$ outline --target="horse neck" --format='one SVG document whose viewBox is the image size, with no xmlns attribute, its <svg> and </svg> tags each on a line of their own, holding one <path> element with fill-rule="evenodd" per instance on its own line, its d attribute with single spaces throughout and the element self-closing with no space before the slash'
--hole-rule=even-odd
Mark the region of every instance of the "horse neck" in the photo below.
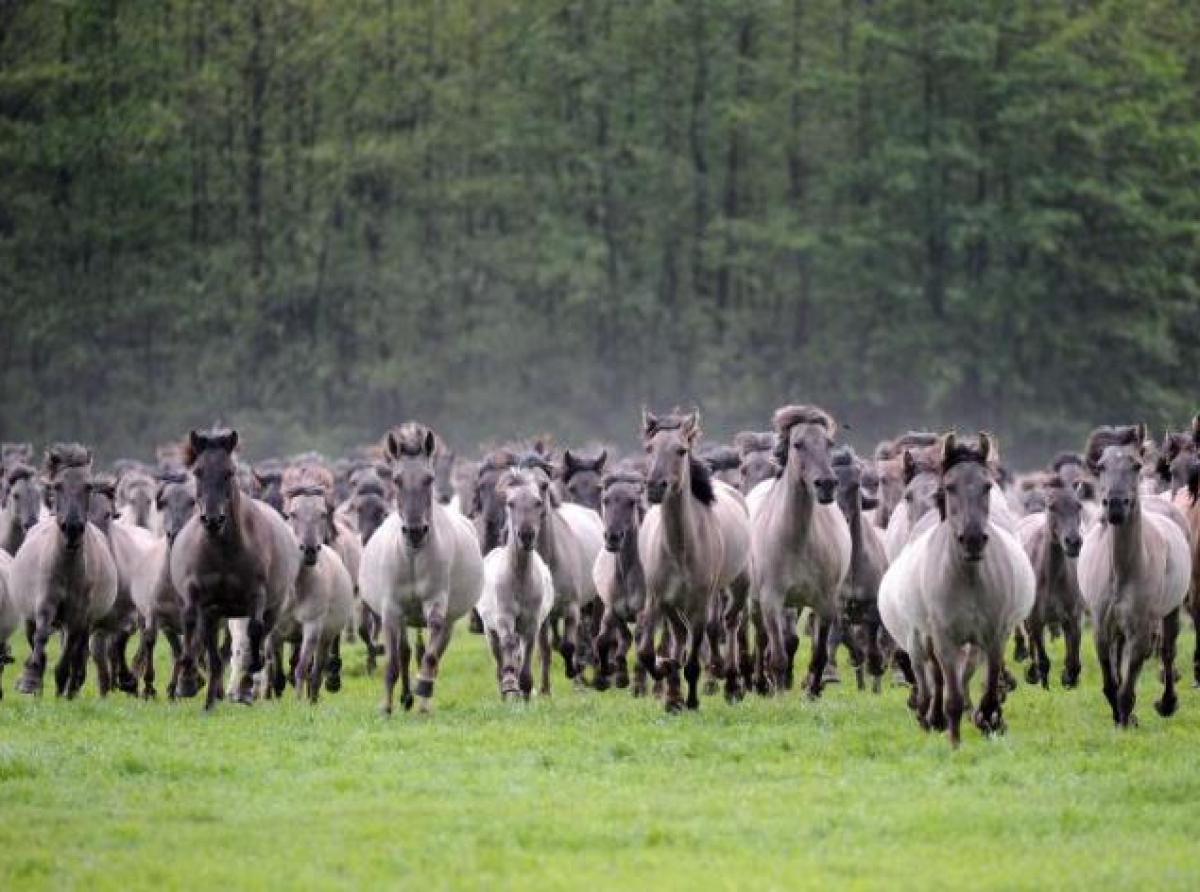
<svg viewBox="0 0 1200 892">
<path fill-rule="evenodd" d="M 560 514 L 558 508 L 548 505 L 538 538 L 537 551 L 552 568 L 558 565 L 557 555 L 566 522 Z"/>
<path fill-rule="evenodd" d="M 246 532 L 245 527 L 249 522 L 248 518 L 252 508 L 249 500 L 245 499 L 239 488 L 234 486 L 231 493 L 230 502 L 229 519 L 220 535 L 219 541 L 224 548 L 231 550 L 237 550 L 246 548 Z"/>
<path fill-rule="evenodd" d="M 54 575 L 73 579 L 83 575 L 85 567 L 85 553 L 88 547 L 86 530 L 84 540 L 77 549 L 71 550 L 66 547 L 66 538 L 60 530 L 56 530 L 52 542 L 52 551 L 49 565 Z"/>
<path fill-rule="evenodd" d="M 24 526 L 10 498 L 9 504 L 0 510 L 0 541 L 12 546 L 12 554 L 22 544 L 24 537 Z"/>
<path fill-rule="evenodd" d="M 624 534 L 621 547 L 616 557 L 616 572 L 622 588 L 627 591 L 635 586 L 640 587 L 644 585 L 644 574 L 640 556 L 638 541 L 638 532 L 636 528 Z"/>
<path fill-rule="evenodd" d="M 784 501 L 783 518 L 785 529 L 791 539 L 791 534 L 802 535 L 807 532 L 812 522 L 815 506 L 815 495 L 805 479 L 794 457 L 790 457 L 785 469 L 783 480 L 787 496 Z"/>
<path fill-rule="evenodd" d="M 695 542 L 699 537 L 699 506 L 691 490 L 690 456 L 685 458 L 680 484 L 677 491 L 668 490 L 660 507 L 667 546 L 671 554 L 682 557 L 689 552 L 689 543 Z"/>
<path fill-rule="evenodd" d="M 1112 552 L 1114 568 L 1120 571 L 1131 571 L 1139 560 L 1143 546 L 1144 525 L 1143 512 L 1139 498 L 1135 500 L 1124 523 L 1112 527 Z"/>
</svg>

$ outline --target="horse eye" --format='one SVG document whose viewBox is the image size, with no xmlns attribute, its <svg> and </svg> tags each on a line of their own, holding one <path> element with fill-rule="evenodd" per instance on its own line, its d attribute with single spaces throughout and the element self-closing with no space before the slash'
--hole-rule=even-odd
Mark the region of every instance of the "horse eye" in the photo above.
<svg viewBox="0 0 1200 892">
<path fill-rule="evenodd" d="M 677 455 L 681 456 L 685 455 L 688 451 L 686 447 L 680 446 L 676 450 Z"/>
</svg>

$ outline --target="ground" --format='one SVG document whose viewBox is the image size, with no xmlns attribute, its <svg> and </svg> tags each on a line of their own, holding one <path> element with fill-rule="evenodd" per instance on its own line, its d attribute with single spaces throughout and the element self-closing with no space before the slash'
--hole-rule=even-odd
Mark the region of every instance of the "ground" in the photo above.
<svg viewBox="0 0 1200 892">
<path fill-rule="evenodd" d="M 379 715 L 380 681 L 363 675 L 361 648 L 350 650 L 346 688 L 315 707 L 292 699 L 202 712 L 200 701 L 143 703 L 119 695 L 100 701 L 92 680 L 76 702 L 22 697 L 12 691 L 19 666 L 7 668 L 0 708 L 0 889 L 265 888 L 775 888 L 846 887 L 928 888 L 935 885 L 1018 888 L 1194 888 L 1200 867 L 1195 835 L 1199 794 L 1200 692 L 1184 689 L 1179 714 L 1168 722 L 1155 714 L 1157 665 L 1144 673 L 1135 732 L 1113 730 L 1090 656 L 1081 690 L 1019 688 L 1008 702 L 1008 735 L 989 741 L 970 728 L 960 751 L 918 730 L 896 685 L 873 697 L 843 683 L 814 704 L 795 695 L 731 705 L 710 697 L 696 714 L 666 716 L 655 701 L 633 700 L 625 691 L 575 692 L 557 671 L 554 698 L 523 705 L 500 702 L 483 640 L 460 629 L 444 664 L 433 715 Z"/>
</svg>

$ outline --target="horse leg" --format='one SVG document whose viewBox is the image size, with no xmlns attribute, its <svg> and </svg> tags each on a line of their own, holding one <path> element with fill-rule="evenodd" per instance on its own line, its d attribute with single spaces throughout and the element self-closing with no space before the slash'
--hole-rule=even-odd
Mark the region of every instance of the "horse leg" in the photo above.
<svg viewBox="0 0 1200 892">
<path fill-rule="evenodd" d="M 340 650 L 342 642 L 342 636 L 334 636 L 326 648 L 327 662 L 322 663 L 322 673 L 327 672 L 324 682 L 326 691 L 330 693 L 340 692 L 342 685 L 341 673 L 343 664 L 340 654 Z"/>
<path fill-rule="evenodd" d="M 1101 671 L 1103 693 L 1110 706 L 1114 723 L 1120 724 L 1120 714 L 1117 696 L 1117 690 L 1116 667 L 1113 662 L 1113 644 L 1111 636 L 1104 632 L 1097 626 L 1095 634 L 1095 648 Z"/>
<path fill-rule="evenodd" d="M 1193 655 L 1193 687 L 1200 687 L 1200 586 L 1194 582 L 1192 589 L 1189 593 L 1187 603 L 1189 612 L 1193 622 L 1193 626 L 1196 637 L 1195 647 Z"/>
<path fill-rule="evenodd" d="M 931 662 L 937 665 L 937 672 L 940 679 L 940 696 L 935 694 L 935 701 L 940 699 L 951 746 L 957 749 L 961 743 L 961 721 L 966 699 L 963 687 L 963 663 L 958 649 L 948 640 L 943 637 L 934 642 L 934 651 Z"/>
<path fill-rule="evenodd" d="M 731 703 L 739 701 L 744 697 L 741 667 L 742 660 L 741 651 L 742 628 L 746 602 L 746 586 L 742 586 L 743 590 L 739 595 L 739 581 L 735 580 L 725 604 L 721 620 L 724 637 L 727 645 L 723 668 L 725 684 L 724 693 L 726 701 Z"/>
<path fill-rule="evenodd" d="M 1081 621 L 1079 615 L 1072 615 L 1064 622 L 1063 633 L 1066 652 L 1061 681 L 1064 688 L 1072 689 L 1077 686 L 1081 670 L 1080 650 L 1081 640 Z"/>
<path fill-rule="evenodd" d="M 221 625 L 217 616 L 208 612 L 202 613 L 199 634 L 205 643 L 208 663 L 208 674 L 205 705 L 205 710 L 211 711 L 217 703 L 224 671 L 221 644 Z M 250 700 L 244 700 L 245 705 L 249 705 Z"/>
<path fill-rule="evenodd" d="M 606 608 L 601 620 L 600 629 L 595 641 L 594 647 L 597 655 L 594 682 L 594 687 L 599 691 L 606 691 L 611 687 L 613 673 L 612 660 L 612 652 L 616 643 L 614 639 L 619 636 L 618 629 L 619 623 L 612 608 Z"/>
<path fill-rule="evenodd" d="M 709 649 L 709 658 L 706 670 L 707 676 L 704 687 L 705 694 L 711 696 L 719 690 L 719 679 L 723 672 L 723 662 L 721 656 L 721 648 L 723 628 L 722 620 L 725 604 L 732 598 L 723 591 L 713 591 L 707 600 L 704 621 L 704 633 Z"/>
<path fill-rule="evenodd" d="M 946 691 L 946 668 L 933 652 L 927 655 L 924 663 L 925 669 L 927 698 L 925 727 L 939 731 L 946 730 L 948 726 L 948 718 L 945 701 Z M 959 672 L 956 662 L 952 661 L 950 666 L 951 671 Z M 960 693 L 963 688 L 960 681 Z M 965 709 L 965 696 L 963 704 Z M 960 679 L 964 676 L 959 674 Z"/>
<path fill-rule="evenodd" d="M 655 642 L 655 632 L 660 620 L 660 611 L 656 602 L 647 600 L 644 609 L 638 616 L 635 631 L 637 646 L 637 657 L 639 665 L 649 676 L 657 681 L 660 677 L 657 661 L 657 656 Z"/>
<path fill-rule="evenodd" d="M 1139 635 L 1135 637 L 1129 637 L 1125 640 L 1121 662 L 1121 678 L 1117 696 L 1121 719 L 1120 725 L 1125 728 L 1137 727 L 1138 721 L 1135 712 L 1136 686 L 1142 665 L 1150 651 L 1148 635 Z"/>
<path fill-rule="evenodd" d="M 552 657 L 551 622 L 549 616 L 542 624 L 537 633 L 537 640 L 540 662 L 540 684 L 539 695 L 545 697 L 551 696 L 551 669 Z"/>
<path fill-rule="evenodd" d="M 32 623 L 26 623 L 27 634 L 31 641 L 31 652 L 25 663 L 22 675 L 16 686 L 17 691 L 24 694 L 41 694 L 46 663 L 46 646 L 51 633 L 51 626 L 53 611 L 48 605 L 40 606 Z M 32 633 L 28 632 L 31 624 L 33 629 Z"/>
<path fill-rule="evenodd" d="M 988 648 L 986 655 L 986 667 L 985 688 L 978 707 L 973 717 L 976 727 L 985 734 L 1003 734 L 1007 728 L 1002 713 L 1001 685 L 1004 671 L 1004 649 L 1003 642 L 999 642 L 994 646 Z M 1044 644 L 1034 636 L 1030 635 L 1030 660 L 1039 660 L 1044 654 Z M 1046 676 L 1042 675 L 1043 681 Z"/>
<path fill-rule="evenodd" d="M 684 655 L 683 673 L 687 684 L 686 707 L 690 710 L 696 710 L 700 707 L 699 690 L 699 681 L 701 673 L 701 654 L 703 641 L 708 632 L 706 616 L 694 615 L 686 631 L 687 637 L 687 649 Z"/>
<path fill-rule="evenodd" d="M 785 643 L 787 632 L 785 625 L 786 610 L 779 606 L 772 600 L 772 607 L 762 607 L 763 621 L 767 638 L 767 658 L 769 658 L 768 670 L 771 690 L 777 694 L 787 689 L 788 658 Z"/>
<path fill-rule="evenodd" d="M 129 640 L 132 636 L 132 629 L 123 629 L 115 634 L 111 641 L 109 653 L 109 660 L 112 667 L 115 687 L 121 692 L 135 696 L 137 695 L 137 682 L 129 666 L 127 658 L 127 648 Z"/>
<path fill-rule="evenodd" d="M 92 659 L 96 666 L 98 691 L 101 698 L 106 698 L 113 685 L 111 666 L 108 658 L 109 632 L 96 632 L 90 638 L 90 651 Z"/>
<path fill-rule="evenodd" d="M 532 628 L 523 636 L 522 649 L 522 659 L 519 680 L 519 685 L 522 698 L 527 703 L 531 697 L 533 686 L 532 667 L 536 638 L 536 632 Z"/>
<path fill-rule="evenodd" d="M 660 672 L 666 681 L 664 701 L 665 710 L 669 713 L 680 712 L 684 705 L 683 701 L 680 669 L 685 649 L 688 643 L 688 625 L 675 606 L 664 609 L 664 614 L 671 628 L 672 634 L 671 653 L 663 663 Z"/>
<path fill-rule="evenodd" d="M 357 633 L 366 650 L 366 671 L 368 675 L 372 675 L 376 667 L 376 658 L 378 654 L 378 648 L 375 643 L 373 634 L 375 625 L 373 611 L 365 602 L 359 601 L 356 606 L 357 622 Z"/>
<path fill-rule="evenodd" d="M 826 681 L 825 674 L 825 667 L 828 659 L 829 649 L 828 645 L 830 633 L 835 621 L 825 619 L 814 613 L 814 628 L 815 634 L 813 650 L 811 655 L 806 682 L 806 694 L 809 699 L 819 699 Z"/>
<path fill-rule="evenodd" d="M 298 648 L 293 648 L 293 662 L 290 668 L 297 699 L 303 699 L 316 655 L 316 638 L 320 636 L 320 631 L 316 623 L 310 623 L 303 628 L 301 642 Z"/>
<path fill-rule="evenodd" d="M 1043 688 L 1048 690 L 1048 684 L 1050 665 L 1050 661 L 1045 649 L 1045 630 L 1040 618 L 1032 615 L 1026 624 L 1028 641 L 1027 648 L 1029 656 L 1029 662 L 1025 673 L 1027 682 L 1032 685 L 1036 685 L 1040 683 Z"/>
<path fill-rule="evenodd" d="M 340 634 L 336 629 L 331 636 L 323 634 L 319 629 L 314 658 L 309 673 L 309 701 L 315 705 L 318 701 L 331 651 L 340 641 Z"/>
<path fill-rule="evenodd" d="M 157 640 L 158 631 L 156 622 L 152 619 L 141 627 L 139 638 L 139 646 L 134 658 L 133 669 L 134 674 L 141 678 L 143 687 L 143 698 L 148 700 L 156 697 L 156 692 L 154 686 L 155 677 L 154 662 L 154 652 Z"/>
<path fill-rule="evenodd" d="M 559 651 L 564 660 L 566 677 L 579 683 L 579 677 L 580 668 L 576 663 L 576 642 L 580 618 L 580 604 L 572 601 L 565 605 L 562 612 L 563 620 L 563 631 L 559 644 Z"/>
<path fill-rule="evenodd" d="M 431 708 L 431 700 L 442 657 L 447 647 L 453 631 L 453 626 L 446 621 L 446 607 L 444 598 L 440 598 L 425 605 L 424 610 L 426 625 L 429 631 L 429 640 L 420 665 L 415 690 L 419 712 L 429 712 Z"/>
<path fill-rule="evenodd" d="M 615 634 L 617 638 L 614 685 L 619 689 L 629 688 L 630 684 L 628 661 L 628 655 L 632 641 L 630 633 L 625 623 L 618 621 L 616 625 Z M 644 673 L 642 677 L 644 682 Z"/>
<path fill-rule="evenodd" d="M 792 608 L 783 608 L 782 613 L 782 620 L 785 625 L 783 632 L 782 652 L 786 655 L 786 664 L 781 690 L 792 690 L 794 683 L 794 673 L 795 659 L 799 649 L 800 639 L 797 629 L 799 621 L 799 611 Z"/>
<path fill-rule="evenodd" d="M 179 676 L 176 687 L 176 692 L 179 697 L 189 698 L 196 696 L 199 690 L 199 674 L 197 664 L 197 653 L 198 649 L 197 632 L 200 620 L 198 603 L 199 591 L 193 586 L 183 610 L 183 619 L 182 651 L 179 661 Z"/>
<path fill-rule="evenodd" d="M 831 622 L 831 627 L 827 635 L 827 652 L 824 673 L 824 683 L 840 683 L 840 676 L 837 661 L 837 654 L 840 645 L 844 643 L 849 644 L 846 625 L 840 617 L 835 617 Z M 817 632 L 814 613 L 814 625 L 812 629 L 814 637 L 814 645 Z"/>
<path fill-rule="evenodd" d="M 181 668 L 182 645 L 178 635 L 168 630 L 165 634 L 172 653 L 172 673 L 168 685 L 167 695 L 170 700 L 175 700 L 177 687 L 180 676 Z"/>
<path fill-rule="evenodd" d="M 1163 672 L 1164 688 L 1162 698 L 1155 703 L 1155 710 L 1163 717 L 1169 717 L 1175 713 L 1178 703 L 1175 687 L 1175 670 L 1174 666 L 1180 622 L 1180 608 L 1175 608 L 1163 618 L 1162 627 L 1161 655 Z"/>
<path fill-rule="evenodd" d="M 407 645 L 406 635 L 398 612 L 394 612 L 385 605 L 382 618 L 382 625 L 385 644 L 386 664 L 384 672 L 384 699 L 380 710 L 386 715 L 392 715 L 394 707 L 394 689 L 400 675 L 402 642 Z"/>
<path fill-rule="evenodd" d="M 265 658 L 263 646 L 266 635 L 265 613 L 266 609 L 266 593 L 265 588 L 260 586 L 253 595 L 247 630 L 249 645 L 249 662 L 248 671 L 251 676 L 259 672 L 264 668 Z"/>
<path fill-rule="evenodd" d="M 871 687 L 872 693 L 877 695 L 881 693 L 882 680 L 885 670 L 885 662 L 881 642 L 882 626 L 879 621 L 871 620 L 866 623 L 866 635 L 867 651 L 866 655 L 867 671 L 871 678 Z"/>
<path fill-rule="evenodd" d="M 1014 631 L 1014 637 L 1013 658 L 1015 662 L 1023 662 L 1028 658 L 1030 653 L 1026 638 L 1024 633 L 1019 625 Z"/>
</svg>

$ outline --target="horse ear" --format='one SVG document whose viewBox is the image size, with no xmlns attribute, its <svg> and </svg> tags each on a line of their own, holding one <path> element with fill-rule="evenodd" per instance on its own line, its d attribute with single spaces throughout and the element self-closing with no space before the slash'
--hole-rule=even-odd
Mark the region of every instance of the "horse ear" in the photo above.
<svg viewBox="0 0 1200 892">
<path fill-rule="evenodd" d="M 1200 414 L 1196 414 L 1193 418 L 1191 424 L 1191 431 L 1193 438 L 1193 442 L 1198 445 L 1200 445 Z"/>
<path fill-rule="evenodd" d="M 941 521 L 945 522 L 947 513 L 946 504 L 946 493 L 944 487 L 939 486 L 935 493 L 934 498 L 935 505 Z"/>
<path fill-rule="evenodd" d="M 231 454 L 236 450 L 239 440 L 238 434 L 236 430 L 230 430 L 227 434 L 223 435 L 220 440 L 220 447 Z"/>
<path fill-rule="evenodd" d="M 1155 471 L 1160 480 L 1166 483 L 1170 483 L 1171 479 L 1170 458 L 1167 454 L 1160 454 L 1155 463 Z"/>
<path fill-rule="evenodd" d="M 595 468 L 598 473 L 602 473 L 607 460 L 607 450 L 602 450 L 595 463 Z"/>
<path fill-rule="evenodd" d="M 916 463 L 910 450 L 904 449 L 902 459 L 902 477 L 905 484 L 911 483 L 917 472 Z"/>
<path fill-rule="evenodd" d="M 657 417 L 648 411 L 647 407 L 643 407 L 642 412 L 642 428 L 644 436 L 650 436 L 657 428 L 659 423 Z"/>
<path fill-rule="evenodd" d="M 698 410 L 694 410 L 685 417 L 682 425 L 681 432 L 689 443 L 694 442 L 700 433 L 700 414 Z"/>
<path fill-rule="evenodd" d="M 578 463 L 575 457 L 569 449 L 565 449 L 563 456 L 563 468 L 568 472 L 566 476 L 570 476 L 570 473 L 576 470 L 578 466 Z"/>
<path fill-rule="evenodd" d="M 941 454 L 941 462 L 944 469 L 952 457 L 957 445 L 957 440 L 955 432 L 950 432 L 943 438 Z"/>
<path fill-rule="evenodd" d="M 1140 455 L 1144 454 L 1145 442 L 1147 435 L 1147 425 L 1144 423 L 1138 423 L 1136 430 L 1137 441 L 1136 445 L 1138 454 Z"/>
<path fill-rule="evenodd" d="M 993 446 L 990 435 L 984 431 L 980 431 L 978 435 L 979 449 L 982 461 L 986 463 L 991 455 Z"/>
<path fill-rule="evenodd" d="M 427 430 L 424 441 L 424 452 L 427 458 L 433 456 L 436 446 L 436 438 L 434 432 L 431 430 Z"/>
<path fill-rule="evenodd" d="M 393 431 L 389 431 L 385 440 L 385 451 L 387 456 L 392 459 L 398 458 L 399 454 L 399 444 Z"/>
<path fill-rule="evenodd" d="M 192 456 L 192 461 L 205 449 L 208 443 L 207 438 L 202 434 L 195 430 L 191 430 L 189 436 L 189 443 Z"/>
</svg>

